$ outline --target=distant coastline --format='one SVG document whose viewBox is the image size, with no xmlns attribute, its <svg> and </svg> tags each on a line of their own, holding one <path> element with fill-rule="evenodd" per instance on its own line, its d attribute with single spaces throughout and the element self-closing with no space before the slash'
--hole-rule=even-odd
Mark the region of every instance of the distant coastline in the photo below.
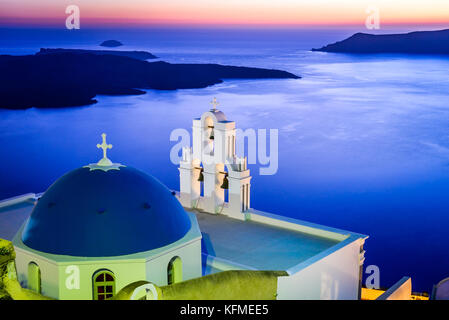
<svg viewBox="0 0 449 320">
<path fill-rule="evenodd" d="M 343 53 L 371 54 L 376 53 L 394 53 L 417 54 L 432 54 L 449 55 L 449 29 L 436 31 L 421 31 L 402 34 L 393 34 L 377 35 L 362 33 L 357 33 L 342 41 L 327 45 L 318 49 L 312 49 L 312 51 Z"/>
<path fill-rule="evenodd" d="M 173 64 L 161 61 L 150 62 L 130 57 L 122 51 L 114 51 L 63 49 L 42 49 L 38 54 L 21 56 L 0 55 L 0 109 L 54 108 L 89 105 L 96 103 L 95 96 L 100 94 L 109 95 L 129 95 L 144 94 L 143 89 L 169 90 L 203 88 L 220 83 L 227 79 L 299 79 L 300 77 L 286 71 L 256 68 L 229 66 L 214 64 Z"/>
<path fill-rule="evenodd" d="M 141 60 L 157 59 L 158 57 L 149 52 L 145 51 L 136 51 L 102 50 L 95 50 L 79 49 L 47 48 L 41 48 L 39 52 L 35 55 L 53 54 L 70 53 L 80 54 L 84 54 L 109 55 L 123 56 L 136 59 Z"/>
</svg>

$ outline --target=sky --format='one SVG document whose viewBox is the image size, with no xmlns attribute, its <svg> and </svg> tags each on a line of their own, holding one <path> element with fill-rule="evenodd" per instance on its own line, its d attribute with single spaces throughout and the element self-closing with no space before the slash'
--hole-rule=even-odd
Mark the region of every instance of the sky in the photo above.
<svg viewBox="0 0 449 320">
<path fill-rule="evenodd" d="M 378 9 L 381 25 L 413 25 L 418 26 L 449 25 L 449 0 L 288 0 L 38 0 L 0 0 L 0 25 L 5 26 L 40 25 L 64 25 L 68 14 L 64 13 L 68 5 L 77 5 L 80 10 L 81 24 L 93 26 L 103 26 L 170 25 L 235 25 L 282 26 L 286 25 L 311 26 L 327 26 L 364 25 L 368 14 L 366 9 L 373 7 Z"/>
</svg>

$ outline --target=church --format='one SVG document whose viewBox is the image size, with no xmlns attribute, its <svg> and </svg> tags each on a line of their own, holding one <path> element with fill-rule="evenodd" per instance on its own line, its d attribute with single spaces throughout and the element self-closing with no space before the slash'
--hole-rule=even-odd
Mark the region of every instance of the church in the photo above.
<svg viewBox="0 0 449 320">
<path fill-rule="evenodd" d="M 11 240 L 14 247 L 17 278 L 21 285 L 45 296 L 57 299 L 110 299 L 129 284 L 139 281 L 145 281 L 156 286 L 170 286 L 185 281 L 232 270 L 251 271 L 282 271 L 276 282 L 276 299 L 360 299 L 364 252 L 363 246 L 367 236 L 257 210 L 251 207 L 251 177 L 246 158 L 237 156 L 235 152 L 236 131 L 235 122 L 229 120 L 215 107 L 193 120 L 192 147 L 182 148 L 182 159 L 179 166 L 180 191 L 170 190 L 154 176 L 123 164 L 112 162 L 108 157 L 108 150 L 113 146 L 107 142 L 105 133 L 96 148 L 102 149 L 102 158 L 97 162 L 82 166 L 67 173 L 54 182 L 43 194 L 29 194 L 1 201 L 0 208 L 3 217 L 10 219 L 10 232 L 0 234 L 0 238 Z"/>
</svg>

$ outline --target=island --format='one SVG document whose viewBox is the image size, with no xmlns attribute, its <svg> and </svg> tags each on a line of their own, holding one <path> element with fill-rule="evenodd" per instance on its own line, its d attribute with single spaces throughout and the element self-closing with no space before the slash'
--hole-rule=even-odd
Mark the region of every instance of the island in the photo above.
<svg viewBox="0 0 449 320">
<path fill-rule="evenodd" d="M 377 35 L 362 33 L 357 33 L 342 41 L 327 45 L 318 49 L 312 49 L 312 51 L 365 54 L 378 53 L 394 53 L 417 54 L 440 54 L 445 55 L 449 54 L 449 29 L 435 31 L 421 31 L 402 34 L 393 34 Z"/>
<path fill-rule="evenodd" d="M 100 46 L 107 47 L 118 47 L 123 45 L 122 43 L 116 40 L 105 40 L 107 41 L 103 41 L 100 45 Z"/>
<path fill-rule="evenodd" d="M 146 51 L 130 51 L 108 50 L 98 50 L 78 49 L 46 48 L 41 48 L 37 55 L 52 54 L 70 53 L 74 53 L 81 54 L 86 53 L 100 55 L 111 55 L 124 56 L 135 59 L 142 60 L 157 59 L 158 57 Z"/>
<path fill-rule="evenodd" d="M 100 54 L 85 52 L 64 50 L 59 52 L 43 53 L 22 56 L 0 55 L 0 108 L 12 109 L 41 108 L 53 108 L 88 105 L 96 103 L 95 95 L 127 95 L 144 94 L 143 89 L 171 90 L 182 89 L 203 88 L 220 83 L 227 79 L 299 79 L 300 77 L 289 72 L 278 70 L 210 64 L 173 64 L 161 61 L 151 62 L 113 54 Z"/>
</svg>

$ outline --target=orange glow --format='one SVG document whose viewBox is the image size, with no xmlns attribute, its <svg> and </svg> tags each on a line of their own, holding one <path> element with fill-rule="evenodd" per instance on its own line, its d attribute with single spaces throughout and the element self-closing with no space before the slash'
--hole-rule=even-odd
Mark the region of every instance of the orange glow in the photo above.
<svg viewBox="0 0 449 320">
<path fill-rule="evenodd" d="M 168 0 L 164 1 L 146 0 L 116 0 L 112 1 L 100 0 L 84 0 L 72 1 L 64 0 L 56 2 L 49 0 L 34 1 L 28 0 L 3 0 L 0 6 L 0 22 L 21 23 L 32 22 L 40 24 L 50 24 L 65 21 L 66 16 L 65 9 L 67 5 L 76 4 L 80 7 L 82 23 L 86 25 L 143 25 L 166 24 L 221 25 L 303 25 L 318 26 L 347 25 L 363 25 L 368 15 L 365 9 L 374 4 L 380 11 L 380 23 L 386 25 L 404 25 L 449 24 L 449 1 L 443 0 L 428 0 L 424 1 L 412 0 L 398 0 L 394 1 L 380 0 L 342 0 L 338 1 L 324 0 L 305 1 L 299 0 L 229 0 L 225 1 L 211 0 Z"/>
</svg>

